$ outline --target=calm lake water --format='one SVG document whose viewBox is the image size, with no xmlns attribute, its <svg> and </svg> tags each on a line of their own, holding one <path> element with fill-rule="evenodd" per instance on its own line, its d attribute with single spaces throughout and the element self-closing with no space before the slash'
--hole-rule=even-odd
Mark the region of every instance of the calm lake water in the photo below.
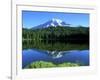
<svg viewBox="0 0 100 80">
<path fill-rule="evenodd" d="M 23 61 L 23 68 L 29 64 L 36 61 L 42 61 L 40 60 L 45 61 L 52 62 L 56 64 L 57 64 L 61 63 L 66 62 L 81 63 L 82 65 L 87 66 L 89 65 L 89 50 L 77 50 L 63 51 L 59 52 L 55 51 L 50 52 L 48 51 L 44 51 L 33 49 L 26 49 L 28 50 L 23 50 L 22 57 L 23 55 L 22 63 Z"/>
<path fill-rule="evenodd" d="M 66 43 L 62 43 L 56 42 L 52 43 L 44 42 L 46 43 L 40 42 L 29 41 L 27 42 L 28 41 L 25 42 L 24 40 L 23 44 L 22 59 L 22 68 L 23 68 L 32 63 L 38 61 L 43 61 L 52 62 L 56 64 L 62 63 L 65 62 L 79 63 L 83 66 L 89 66 L 89 46 L 86 44 L 80 44 Z"/>
</svg>

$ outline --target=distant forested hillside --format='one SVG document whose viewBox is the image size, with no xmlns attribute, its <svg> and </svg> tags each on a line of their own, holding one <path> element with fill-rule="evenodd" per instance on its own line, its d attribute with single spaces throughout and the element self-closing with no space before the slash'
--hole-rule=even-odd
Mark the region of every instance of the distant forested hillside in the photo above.
<svg viewBox="0 0 100 80">
<path fill-rule="evenodd" d="M 25 40 L 50 40 L 61 41 L 64 42 L 62 41 L 67 42 L 65 41 L 70 42 L 89 42 L 89 27 L 65 27 L 61 26 L 53 27 L 52 26 L 44 29 L 24 29 L 23 27 L 22 34 L 22 39 Z"/>
</svg>

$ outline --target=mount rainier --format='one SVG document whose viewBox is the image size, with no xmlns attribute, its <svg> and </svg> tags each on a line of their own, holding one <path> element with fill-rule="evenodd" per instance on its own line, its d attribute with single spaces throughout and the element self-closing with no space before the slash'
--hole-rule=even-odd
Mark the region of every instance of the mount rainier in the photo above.
<svg viewBox="0 0 100 80">
<path fill-rule="evenodd" d="M 31 29 L 38 29 L 47 28 L 51 26 L 53 27 L 62 26 L 69 26 L 71 24 L 67 24 L 63 21 L 59 19 L 54 18 L 44 23 L 34 27 Z"/>
</svg>

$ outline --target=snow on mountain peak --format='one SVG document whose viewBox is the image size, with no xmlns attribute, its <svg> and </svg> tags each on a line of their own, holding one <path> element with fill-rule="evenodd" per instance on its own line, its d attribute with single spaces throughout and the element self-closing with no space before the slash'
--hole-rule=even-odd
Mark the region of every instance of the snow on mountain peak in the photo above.
<svg viewBox="0 0 100 80">
<path fill-rule="evenodd" d="M 53 22 L 62 23 L 63 21 L 59 19 L 55 18 L 52 19 Z"/>
<path fill-rule="evenodd" d="M 47 28 L 51 26 L 53 27 L 62 26 L 66 26 L 70 24 L 67 24 L 63 21 L 59 19 L 55 18 L 52 19 L 46 22 L 35 27 L 34 28 L 34 29 L 38 29 Z"/>
<path fill-rule="evenodd" d="M 51 26 L 55 26 L 52 22 L 51 25 Z"/>
</svg>

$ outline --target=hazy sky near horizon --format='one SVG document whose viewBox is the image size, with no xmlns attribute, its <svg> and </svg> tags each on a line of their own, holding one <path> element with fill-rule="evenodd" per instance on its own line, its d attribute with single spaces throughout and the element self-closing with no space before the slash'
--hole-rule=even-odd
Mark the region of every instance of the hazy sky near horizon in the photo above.
<svg viewBox="0 0 100 80">
<path fill-rule="evenodd" d="M 46 22 L 54 18 L 60 19 L 68 24 L 71 24 L 71 26 L 75 27 L 80 25 L 85 27 L 89 27 L 89 14 L 87 13 L 70 13 L 56 12 L 42 12 L 36 11 L 38 12 L 34 11 L 22 11 L 22 20 L 23 28 L 31 28 L 37 26 Z"/>
</svg>

